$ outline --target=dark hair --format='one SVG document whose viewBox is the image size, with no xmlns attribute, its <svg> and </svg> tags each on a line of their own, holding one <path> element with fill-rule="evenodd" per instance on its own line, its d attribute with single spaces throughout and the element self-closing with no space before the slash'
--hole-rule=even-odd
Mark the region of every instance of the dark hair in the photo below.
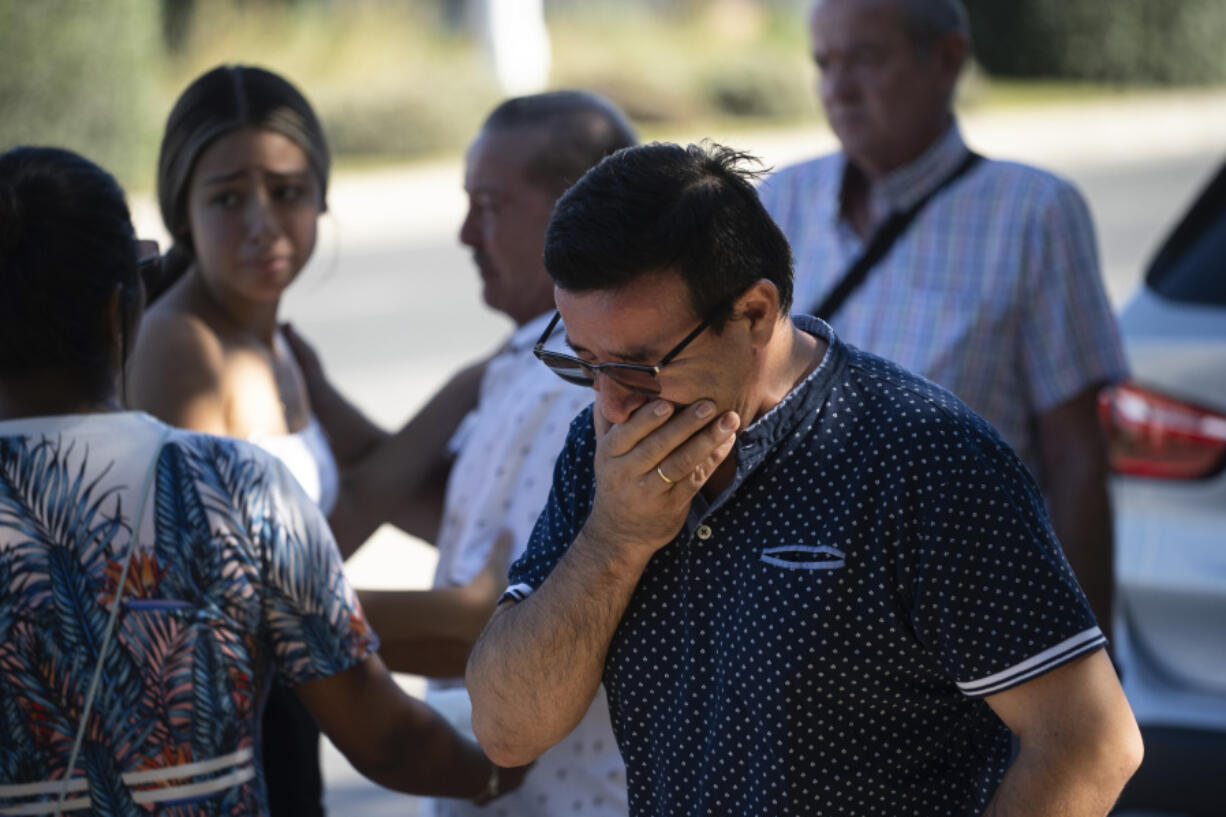
<svg viewBox="0 0 1226 817">
<path fill-rule="evenodd" d="M 574 183 L 604 157 L 620 149 L 637 144 L 637 135 L 627 117 L 611 102 L 595 94 L 576 90 L 561 90 L 508 99 L 497 106 L 485 120 L 482 130 L 539 129 L 544 136 L 534 156 L 526 157 L 525 166 L 529 179 L 549 192 L 559 194 Z"/>
<path fill-rule="evenodd" d="M 245 127 L 270 130 L 288 138 L 306 153 L 310 167 L 320 187 L 324 210 L 330 169 L 330 154 L 321 125 L 307 100 L 292 84 L 278 75 L 260 68 L 241 65 L 224 65 L 213 69 L 194 80 L 178 99 L 168 118 L 158 158 L 157 192 L 163 221 L 174 242 L 164 259 L 162 277 L 149 294 L 151 301 L 172 284 L 195 259 L 195 250 L 188 225 L 187 204 L 188 190 L 195 166 L 203 152 L 220 137 Z"/>
<path fill-rule="evenodd" d="M 115 378 L 106 314 L 117 285 L 123 285 L 125 317 L 133 322 L 141 305 L 135 237 L 123 192 L 111 174 L 76 154 L 59 148 L 16 147 L 0 155 L 0 304 L 0 374 L 13 377 L 50 369 L 70 373 L 95 397 L 110 395 Z"/>
<path fill-rule="evenodd" d="M 694 312 L 719 331 L 730 314 L 731 301 L 759 279 L 769 279 L 778 290 L 781 311 L 787 315 L 792 299 L 792 254 L 786 239 L 761 203 L 752 182 L 760 173 L 743 168 L 756 158 L 716 144 L 680 146 L 668 143 L 655 143 L 619 151 L 598 164 L 558 201 L 545 237 L 545 266 L 558 287 L 577 292 L 620 289 L 645 274 L 675 270 L 687 284 Z"/>
</svg>

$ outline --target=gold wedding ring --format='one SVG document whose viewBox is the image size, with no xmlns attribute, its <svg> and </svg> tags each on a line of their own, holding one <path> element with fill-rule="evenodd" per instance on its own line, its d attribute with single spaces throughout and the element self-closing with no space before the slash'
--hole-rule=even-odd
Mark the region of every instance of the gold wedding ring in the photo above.
<svg viewBox="0 0 1226 817">
<path fill-rule="evenodd" d="M 656 471 L 658 475 L 665 483 L 670 485 L 674 483 L 674 481 L 667 477 L 662 471 L 660 466 L 657 466 Z"/>
</svg>

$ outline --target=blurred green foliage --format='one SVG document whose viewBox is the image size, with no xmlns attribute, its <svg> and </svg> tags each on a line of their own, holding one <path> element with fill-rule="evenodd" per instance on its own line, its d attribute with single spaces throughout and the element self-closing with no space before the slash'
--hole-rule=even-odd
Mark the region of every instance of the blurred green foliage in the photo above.
<svg viewBox="0 0 1226 817">
<path fill-rule="evenodd" d="M 970 15 L 977 59 L 988 73 L 999 76 L 1156 84 L 1198 84 L 1226 82 L 1226 3 L 1221 0 L 1027 0 L 1023 2 L 1002 2 L 998 0 L 966 0 Z"/>
<path fill-rule="evenodd" d="M 109 0 L 104 4 L 87 4 L 72 0 L 39 0 L 35 2 L 0 2 L 0 147 L 27 144 L 58 145 L 82 153 L 123 178 L 138 172 L 138 165 L 148 157 L 151 146 L 151 130 L 145 125 L 156 115 L 154 67 L 159 47 L 158 7 L 155 0 Z"/>
<path fill-rule="evenodd" d="M 321 115 L 335 154 L 341 161 L 461 152 L 500 94 L 454 0 L 114 0 L 96 4 L 75 0 L 0 1 L 0 148 L 21 142 L 65 145 L 96 159 L 131 186 L 150 187 L 161 126 L 175 98 L 194 77 L 224 61 L 257 64 L 283 74 L 301 88 Z M 811 114 L 814 108 L 802 15 L 794 1 L 637 2 L 587 0 L 548 4 L 553 54 L 552 87 L 584 87 L 608 94 L 642 124 L 689 125 L 706 118 L 770 119 Z"/>
<path fill-rule="evenodd" d="M 0 0 L 0 148 L 19 143 L 60 144 L 77 150 L 109 167 L 126 186 L 151 187 L 161 127 L 175 98 L 195 76 L 224 61 L 257 64 L 281 73 L 300 87 L 318 110 L 340 162 L 460 153 L 500 95 L 478 45 L 465 26 L 462 0 Z M 649 134 L 701 131 L 706 124 L 769 125 L 812 118 L 817 108 L 805 20 L 808 0 L 551 0 L 546 5 L 553 50 L 552 87 L 582 87 L 604 93 L 624 108 Z M 1226 0 L 1110 0 L 1109 15 L 1102 0 L 968 0 L 982 63 L 990 74 L 1174 82 L 1226 79 Z M 962 100 L 982 101 L 986 80 L 975 74 Z"/>
<path fill-rule="evenodd" d="M 588 88 L 608 95 L 639 122 L 689 125 L 698 120 L 732 118 L 752 120 L 773 120 L 811 115 L 815 108 L 813 89 L 814 72 L 809 59 L 803 12 L 793 3 L 763 3 L 740 0 L 714 0 L 704 3 L 645 4 L 589 1 L 559 8 L 549 20 L 555 55 L 554 82 L 558 85 Z"/>
<path fill-rule="evenodd" d="M 213 2 L 198 7 L 186 34 L 183 49 L 169 61 L 164 104 L 168 110 L 175 96 L 196 76 L 224 61 L 257 64 L 283 74 L 304 92 L 321 117 L 334 154 L 340 158 L 402 157 L 461 149 L 467 143 L 486 111 L 498 100 L 498 92 L 480 60 L 478 49 L 462 30 L 448 29 L 433 5 L 404 2 L 315 2 L 303 0 L 292 3 Z"/>
</svg>

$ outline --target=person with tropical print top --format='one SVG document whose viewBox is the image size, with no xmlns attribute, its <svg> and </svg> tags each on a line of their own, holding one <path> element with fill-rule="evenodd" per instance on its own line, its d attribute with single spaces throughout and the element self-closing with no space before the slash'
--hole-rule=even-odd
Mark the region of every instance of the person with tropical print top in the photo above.
<svg viewBox="0 0 1226 817">
<path fill-rule="evenodd" d="M 0 815 L 83 814 L 267 815 L 258 720 L 273 679 L 291 688 L 353 764 L 375 782 L 407 792 L 487 801 L 519 784 L 522 771 L 501 771 L 430 708 L 402 693 L 375 652 L 379 643 L 342 571 L 340 555 L 322 514 L 278 459 L 246 442 L 175 429 L 143 413 L 122 411 L 122 369 L 140 322 L 144 293 L 136 243 L 123 193 L 109 174 L 75 154 L 58 149 L 22 147 L 0 154 L 0 423 Z"/>
</svg>

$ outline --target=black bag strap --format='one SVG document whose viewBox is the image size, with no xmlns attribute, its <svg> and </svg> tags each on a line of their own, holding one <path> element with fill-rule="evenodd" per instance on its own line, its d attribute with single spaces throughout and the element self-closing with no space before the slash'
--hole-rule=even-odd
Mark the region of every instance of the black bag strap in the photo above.
<svg viewBox="0 0 1226 817">
<path fill-rule="evenodd" d="M 842 278 L 813 311 L 814 315 L 828 322 L 855 290 L 861 286 L 874 266 L 885 256 L 922 210 L 937 194 L 976 165 L 984 157 L 974 152 L 969 152 L 965 159 L 935 187 L 904 211 L 893 213 L 874 234 L 863 252 L 849 268 Z"/>
</svg>

